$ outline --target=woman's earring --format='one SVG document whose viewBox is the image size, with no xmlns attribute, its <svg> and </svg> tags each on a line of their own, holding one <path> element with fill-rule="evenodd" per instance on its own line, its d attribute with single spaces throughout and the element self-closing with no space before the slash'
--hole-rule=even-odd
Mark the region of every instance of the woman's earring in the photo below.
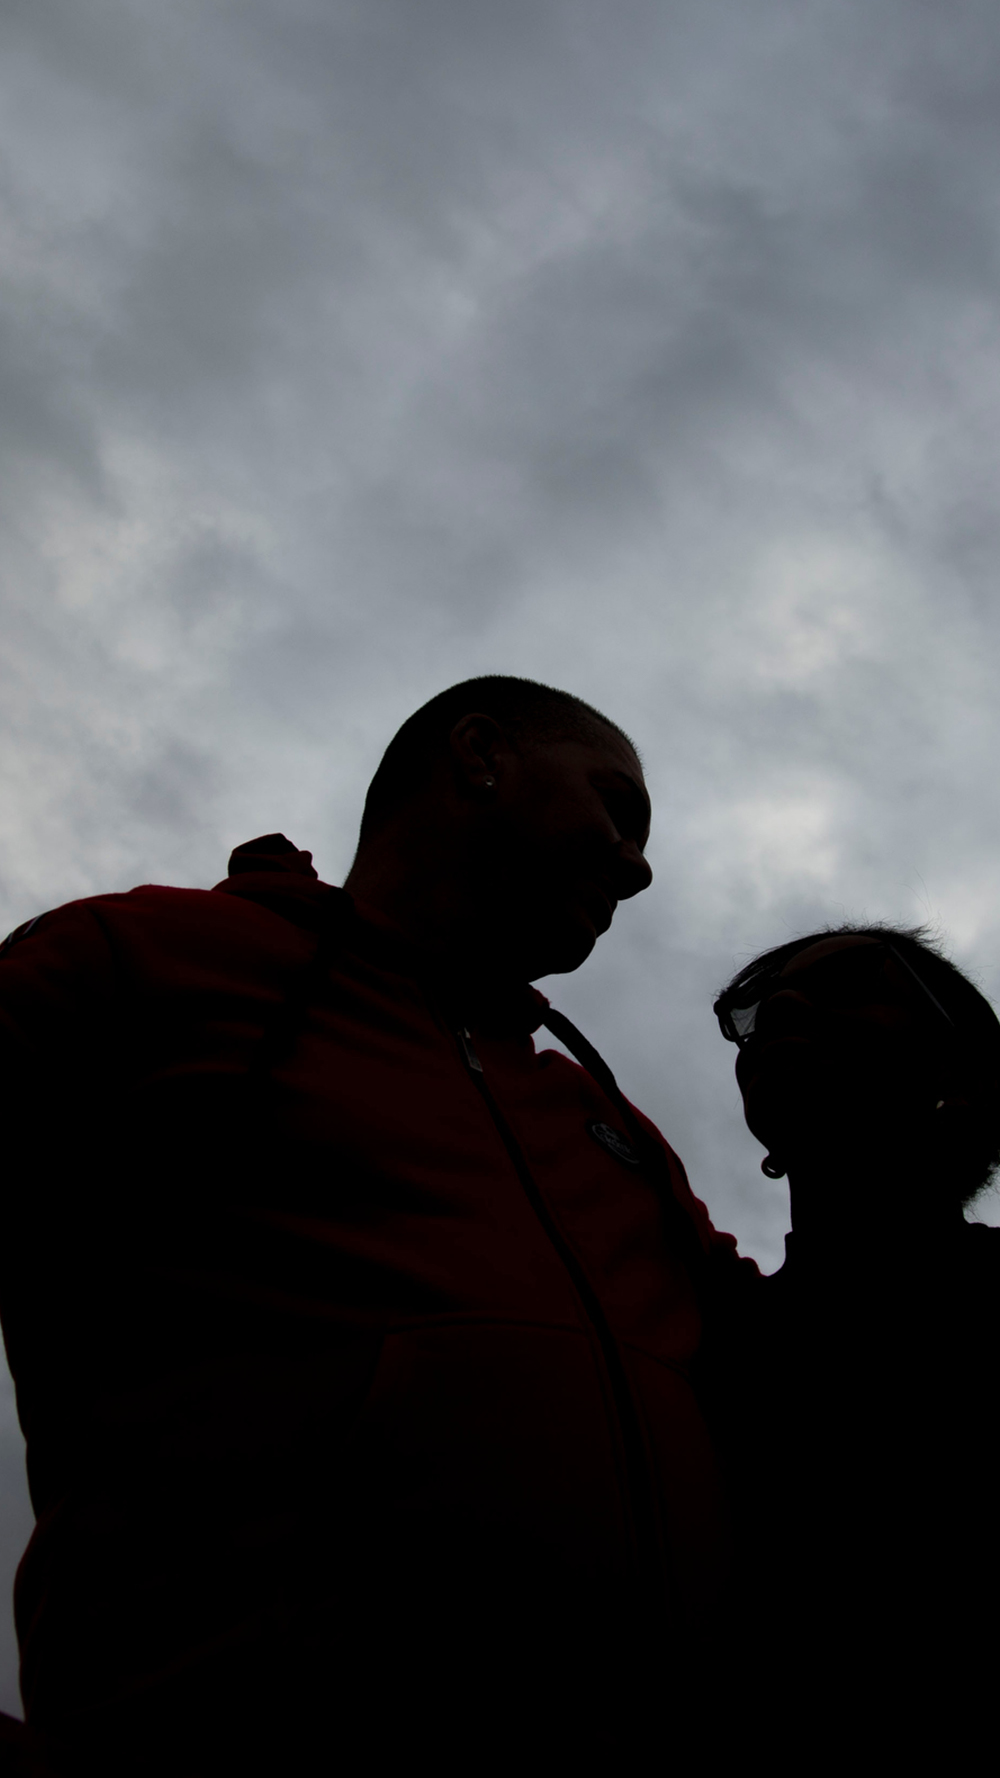
<svg viewBox="0 0 1000 1778">
<path fill-rule="evenodd" d="M 768 1178 L 777 1180 L 785 1176 L 787 1168 L 769 1154 L 761 1161 L 761 1170 Z"/>
<path fill-rule="evenodd" d="M 495 788 L 495 779 L 492 777 L 486 777 L 484 780 L 484 789 L 491 790 Z"/>
</svg>

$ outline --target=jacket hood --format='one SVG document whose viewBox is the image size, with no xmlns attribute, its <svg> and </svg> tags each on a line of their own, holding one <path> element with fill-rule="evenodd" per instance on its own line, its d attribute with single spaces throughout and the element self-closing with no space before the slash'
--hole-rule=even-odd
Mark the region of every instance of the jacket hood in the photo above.
<svg viewBox="0 0 1000 1778">
<path fill-rule="evenodd" d="M 298 849 L 282 834 L 270 834 L 250 841 L 236 848 L 230 856 L 228 877 L 214 886 L 214 891 L 234 895 L 261 905 L 303 927 L 317 931 L 327 918 L 334 900 L 345 904 L 344 915 L 354 908 L 350 898 L 344 891 L 322 883 L 312 863 L 312 853 Z"/>
<path fill-rule="evenodd" d="M 313 866 L 311 852 L 297 849 L 283 834 L 276 833 L 259 837 L 235 848 L 230 856 L 228 867 L 229 878 L 263 871 L 272 872 L 276 871 L 301 875 L 318 881 L 318 874 Z"/>
</svg>

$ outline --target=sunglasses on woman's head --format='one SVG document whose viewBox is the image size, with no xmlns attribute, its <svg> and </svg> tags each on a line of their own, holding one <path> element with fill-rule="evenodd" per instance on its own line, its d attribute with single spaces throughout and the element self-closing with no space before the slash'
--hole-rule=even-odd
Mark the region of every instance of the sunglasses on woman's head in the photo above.
<svg viewBox="0 0 1000 1778">
<path fill-rule="evenodd" d="M 724 1038 L 742 1047 L 754 1033 L 760 1006 L 777 991 L 803 986 L 811 1003 L 822 1008 L 835 1008 L 862 1004 L 875 996 L 889 956 L 898 962 L 949 1027 L 954 1028 L 954 1022 L 912 966 L 890 942 L 886 941 L 833 951 L 808 966 L 797 980 L 794 976 L 782 979 L 782 972 L 795 958 L 784 958 L 771 975 L 766 974 L 719 998 L 714 1007 Z"/>
</svg>

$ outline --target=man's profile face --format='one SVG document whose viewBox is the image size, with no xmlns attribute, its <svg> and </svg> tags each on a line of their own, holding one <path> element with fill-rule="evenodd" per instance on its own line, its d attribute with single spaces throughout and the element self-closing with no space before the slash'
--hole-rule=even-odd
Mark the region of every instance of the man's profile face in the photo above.
<svg viewBox="0 0 1000 1778">
<path fill-rule="evenodd" d="M 617 903 L 638 893 L 650 884 L 653 874 L 643 855 L 650 825 L 650 806 L 641 768 L 630 746 L 610 730 L 595 730 L 594 737 L 527 745 L 517 754 L 499 806 L 491 851 L 497 894 L 490 897 L 502 926 L 502 947 L 530 979 L 578 968 L 610 925 Z"/>
</svg>

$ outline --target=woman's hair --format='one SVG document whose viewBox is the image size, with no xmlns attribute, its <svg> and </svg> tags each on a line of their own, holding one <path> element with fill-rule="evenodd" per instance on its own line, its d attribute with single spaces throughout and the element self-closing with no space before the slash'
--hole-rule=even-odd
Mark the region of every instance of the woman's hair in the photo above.
<svg viewBox="0 0 1000 1778">
<path fill-rule="evenodd" d="M 827 938 L 845 936 L 869 937 L 891 944 L 914 971 L 953 1022 L 959 1072 L 970 1103 L 970 1115 L 955 1136 L 949 1156 L 950 1177 L 947 1182 L 966 1206 L 990 1181 L 1000 1162 L 1000 1023 L 992 1006 L 966 975 L 945 957 L 924 926 L 908 928 L 876 923 L 834 925 L 792 940 L 761 954 L 743 966 L 717 997 L 717 1003 L 732 997 L 747 1000 L 756 982 L 771 978 L 797 953 Z"/>
</svg>

